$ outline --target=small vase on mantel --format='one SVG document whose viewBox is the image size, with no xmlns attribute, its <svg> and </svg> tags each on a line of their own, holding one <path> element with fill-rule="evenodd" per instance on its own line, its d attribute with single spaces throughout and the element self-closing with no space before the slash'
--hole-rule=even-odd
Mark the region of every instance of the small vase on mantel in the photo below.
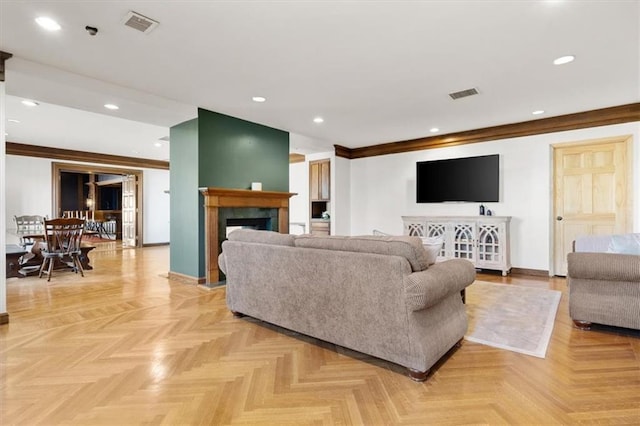
<svg viewBox="0 0 640 426">
<path fill-rule="evenodd" d="M 479 214 L 481 215 L 485 215 L 485 208 L 483 204 L 482 203 L 479 207 Z"/>
</svg>

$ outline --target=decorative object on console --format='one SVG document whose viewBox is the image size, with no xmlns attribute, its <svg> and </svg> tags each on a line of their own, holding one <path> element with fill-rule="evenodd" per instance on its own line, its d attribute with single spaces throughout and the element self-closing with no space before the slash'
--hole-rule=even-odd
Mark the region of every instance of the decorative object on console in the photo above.
<svg viewBox="0 0 640 426">
<path fill-rule="evenodd" d="M 262 183 L 260 182 L 252 182 L 251 185 L 251 190 L 257 191 L 261 191 L 262 189 Z"/>
<path fill-rule="evenodd" d="M 485 215 L 485 208 L 483 204 L 480 204 L 479 209 L 479 214 L 481 215 Z"/>
<path fill-rule="evenodd" d="M 510 257 L 510 243 L 509 228 L 511 217 L 505 216 L 444 216 L 440 217 L 432 216 L 403 216 L 404 228 L 404 235 L 423 237 L 441 237 L 444 242 L 438 261 L 456 258 L 462 258 L 470 261 L 478 268 L 500 270 L 505 277 L 511 268 Z"/>
<path fill-rule="evenodd" d="M 486 212 L 486 216 L 492 216 L 493 214 L 493 212 L 489 209 L 487 209 Z"/>
</svg>

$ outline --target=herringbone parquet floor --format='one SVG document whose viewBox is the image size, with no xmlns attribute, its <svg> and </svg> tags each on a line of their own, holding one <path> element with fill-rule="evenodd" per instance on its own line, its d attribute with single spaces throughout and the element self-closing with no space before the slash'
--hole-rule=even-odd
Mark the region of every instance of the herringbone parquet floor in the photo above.
<svg viewBox="0 0 640 426">
<path fill-rule="evenodd" d="M 640 424 L 640 338 L 609 331 L 580 331 L 570 326 L 565 280 L 479 274 L 480 280 L 557 289 L 564 292 L 546 359 L 540 359 L 465 341 L 460 349 L 453 351 L 425 383 L 415 383 L 397 366 L 246 318 L 234 318 L 225 306 L 225 288 L 208 290 L 167 280 L 168 247 L 154 247 L 134 250 L 105 250 L 91 253 L 95 269 L 83 277 L 70 273 L 55 273 L 50 283 L 33 278 L 7 280 L 10 324 L 0 327 L 0 423 L 4 425 L 66 424 L 85 425 L 209 424 L 280 425 L 582 424 Z"/>
</svg>

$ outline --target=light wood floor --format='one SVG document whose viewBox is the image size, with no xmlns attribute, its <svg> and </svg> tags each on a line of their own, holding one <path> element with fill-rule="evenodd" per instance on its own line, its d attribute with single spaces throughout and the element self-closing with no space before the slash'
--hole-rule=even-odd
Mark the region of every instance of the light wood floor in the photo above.
<svg viewBox="0 0 640 426">
<path fill-rule="evenodd" d="M 411 381 L 400 367 L 248 319 L 235 319 L 225 307 L 225 288 L 208 290 L 167 280 L 168 246 L 139 249 L 92 251 L 93 270 L 84 277 L 70 273 L 54 274 L 51 283 L 33 278 L 7 280 L 10 324 L 0 327 L 0 425 L 64 424 L 94 425 L 164 424 L 383 425 L 406 424 L 577 424 L 581 423 L 640 424 L 640 338 L 609 332 L 585 332 L 572 328 L 568 315 L 565 280 L 479 274 L 481 280 L 562 290 L 563 294 L 546 360 L 464 341 L 424 384 Z"/>
</svg>

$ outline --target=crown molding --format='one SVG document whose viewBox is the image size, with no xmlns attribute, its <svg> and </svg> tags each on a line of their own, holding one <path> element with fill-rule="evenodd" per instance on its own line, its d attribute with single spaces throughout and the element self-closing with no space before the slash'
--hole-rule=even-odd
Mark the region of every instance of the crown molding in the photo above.
<svg viewBox="0 0 640 426">
<path fill-rule="evenodd" d="M 59 160 L 85 162 L 140 168 L 145 168 L 169 170 L 169 162 L 142 158 L 121 156 L 80 151 L 47 147 L 34 145 L 6 142 L 6 155 L 12 155 L 27 156 Z"/>
<path fill-rule="evenodd" d="M 594 127 L 640 121 L 640 103 L 624 105 L 570 114 L 542 119 L 478 129 L 441 135 L 356 148 L 350 148 L 334 144 L 336 156 L 351 159 L 361 158 L 460 145 L 543 134 Z"/>
</svg>

